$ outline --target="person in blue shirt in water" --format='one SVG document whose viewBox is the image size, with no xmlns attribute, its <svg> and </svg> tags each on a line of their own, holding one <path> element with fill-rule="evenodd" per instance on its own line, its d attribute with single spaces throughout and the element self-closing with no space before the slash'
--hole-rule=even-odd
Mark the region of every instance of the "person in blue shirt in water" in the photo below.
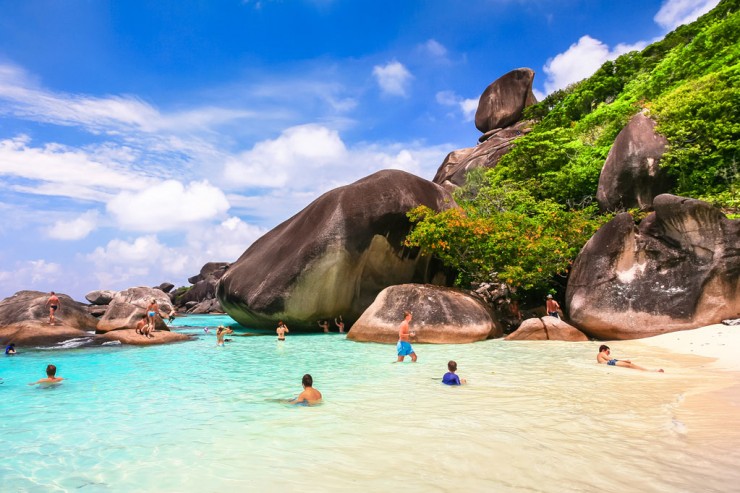
<svg viewBox="0 0 740 493">
<path fill-rule="evenodd" d="M 455 373 L 457 369 L 457 363 L 453 360 L 448 361 L 448 372 L 444 375 L 442 379 L 442 383 L 449 385 L 460 385 L 467 382 L 466 380 L 461 378 Z"/>
<path fill-rule="evenodd" d="M 10 343 L 5 349 L 5 354 L 8 355 L 12 355 L 16 354 L 15 344 L 14 343 Z"/>
</svg>

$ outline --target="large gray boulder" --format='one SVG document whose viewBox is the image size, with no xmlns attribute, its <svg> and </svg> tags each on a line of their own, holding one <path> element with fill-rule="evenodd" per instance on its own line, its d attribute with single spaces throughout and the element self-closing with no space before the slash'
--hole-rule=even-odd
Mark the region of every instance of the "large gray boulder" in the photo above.
<svg viewBox="0 0 740 493">
<path fill-rule="evenodd" d="M 643 210 L 651 210 L 654 196 L 670 191 L 671 182 L 666 173 L 659 165 L 660 160 L 666 149 L 667 139 L 655 131 L 655 121 L 638 112 L 617 136 L 610 150 L 600 175 L 597 192 L 597 200 L 601 209 L 607 211 L 622 210 L 637 207 Z"/>
<path fill-rule="evenodd" d="M 316 321 L 342 315 L 349 326 L 370 305 L 381 290 L 391 285 L 412 282 L 447 284 L 452 280 L 437 262 L 403 246 L 403 242 L 411 227 L 406 212 L 419 205 L 427 205 L 435 211 L 457 206 L 451 196 L 440 186 L 405 172 L 385 169 L 349 185 L 327 192 L 297 214 L 258 239 L 225 273 L 218 284 L 218 297 L 224 310 L 242 325 L 252 328 L 274 328 L 277 321 L 282 319 L 293 330 L 317 330 Z"/>
<path fill-rule="evenodd" d="M 497 128 L 507 127 L 517 122 L 521 119 L 524 108 L 537 102 L 532 90 L 532 86 L 535 72 L 528 68 L 520 68 L 512 71 L 499 78 L 487 87 L 480 98 L 475 117 L 475 124 L 477 129 L 485 133 Z"/>
<path fill-rule="evenodd" d="M 484 142 L 474 147 L 452 151 L 445 159 L 437 171 L 433 181 L 451 191 L 465 184 L 467 175 L 472 170 L 478 168 L 492 168 L 496 166 L 501 158 L 512 148 L 516 140 L 531 131 L 531 122 L 518 122 L 508 128 L 493 130 Z"/>
<path fill-rule="evenodd" d="M 60 303 L 60 307 L 55 316 L 56 320 L 56 325 L 49 325 L 49 309 L 46 303 L 51 294 L 37 291 L 19 291 L 12 296 L 0 301 L 0 344 L 15 343 L 18 347 L 29 346 L 43 346 L 56 344 L 74 338 L 90 337 L 95 330 L 97 323 L 97 319 L 88 314 L 86 305 L 75 301 L 70 297 L 64 294 L 57 293 Z"/>
<path fill-rule="evenodd" d="M 226 262 L 208 262 L 201 268 L 200 273 L 187 279 L 194 285 L 187 289 L 178 289 L 170 294 L 170 298 L 178 307 L 182 308 L 191 307 L 197 305 L 200 307 L 198 311 L 190 313 L 224 313 L 216 297 L 216 285 L 225 272 L 229 268 L 230 264 Z"/>
<path fill-rule="evenodd" d="M 404 312 L 409 311 L 414 315 L 410 327 L 415 334 L 410 342 L 453 344 L 474 342 L 502 336 L 503 332 L 502 327 L 494 318 L 491 309 L 478 298 L 459 290 L 432 285 L 407 284 L 388 287 L 381 292 L 376 299 L 352 326 L 347 336 L 351 340 L 363 342 L 397 343 L 399 326 L 404 317 Z"/>
<path fill-rule="evenodd" d="M 111 302 L 117 291 L 109 290 L 95 290 L 86 294 L 85 297 L 92 305 L 97 305 L 102 306 L 107 305 Z"/>
<path fill-rule="evenodd" d="M 97 333 L 105 333 L 113 330 L 134 329 L 137 323 L 146 312 L 148 306 L 153 299 L 157 301 L 159 309 L 159 313 L 155 323 L 155 330 L 169 330 L 164 321 L 173 308 L 168 295 L 159 289 L 147 287 L 134 287 L 118 292 L 109 305 L 105 314 L 97 323 Z"/>
<path fill-rule="evenodd" d="M 575 342 L 588 341 L 588 337 L 581 331 L 560 319 L 555 317 L 546 316 L 541 318 L 532 318 L 524 320 L 517 330 L 506 336 L 504 340 L 555 340 Z"/>
<path fill-rule="evenodd" d="M 571 322 L 587 334 L 600 339 L 629 339 L 640 338 L 717 323 L 724 319 L 740 317 L 740 221 L 727 219 L 719 210 L 701 201 L 664 194 L 654 198 L 654 210 L 637 227 L 629 213 L 621 213 L 600 229 L 585 245 L 573 265 L 566 292 L 566 306 Z"/>
</svg>

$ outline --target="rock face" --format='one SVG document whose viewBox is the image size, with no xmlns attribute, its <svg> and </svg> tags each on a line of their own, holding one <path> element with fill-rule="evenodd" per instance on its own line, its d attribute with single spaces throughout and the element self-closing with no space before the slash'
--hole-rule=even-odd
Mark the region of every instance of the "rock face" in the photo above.
<svg viewBox="0 0 740 493">
<path fill-rule="evenodd" d="M 106 290 L 97 290 L 89 292 L 84 297 L 93 305 L 108 305 L 111 301 L 118 291 Z"/>
<path fill-rule="evenodd" d="M 456 206 L 454 200 L 442 187 L 403 171 L 386 170 L 378 172 L 352 184 L 327 192 L 300 212 L 260 238 L 225 272 L 218 285 L 218 297 L 225 311 L 241 324 L 251 328 L 274 328 L 278 320 L 283 320 L 293 330 L 318 330 L 315 321 L 342 315 L 348 326 L 370 305 L 381 290 L 391 285 L 413 282 L 447 284 L 450 280 L 441 265 L 404 247 L 402 242 L 410 229 L 406 211 L 423 204 L 437 211 Z"/>
<path fill-rule="evenodd" d="M 477 129 L 484 133 L 488 132 L 494 129 L 506 127 L 518 122 L 521 118 L 524 108 L 537 102 L 532 91 L 532 86 L 535 72 L 528 68 L 519 68 L 504 75 L 489 85 L 481 95 L 475 117 L 475 124 Z"/>
<path fill-rule="evenodd" d="M 187 280 L 194 285 L 189 289 L 178 289 L 170 294 L 170 299 L 179 309 L 183 309 L 189 313 L 223 313 L 223 310 L 216 296 L 216 286 L 219 280 L 230 266 L 228 262 L 209 262 L 202 267 L 199 274 L 191 277 Z"/>
<path fill-rule="evenodd" d="M 88 314 L 86 305 L 75 301 L 67 295 L 57 293 L 60 303 L 60 309 L 56 312 L 57 325 L 48 325 L 49 309 L 46 303 L 49 297 L 49 293 L 34 291 L 21 291 L 5 299 L 0 302 L 0 343 L 5 344 L 12 342 L 19 346 L 51 345 L 74 338 L 83 337 L 90 337 L 96 326 L 98 320 Z"/>
<path fill-rule="evenodd" d="M 597 193 L 597 200 L 601 209 L 611 211 L 638 207 L 643 210 L 652 210 L 653 198 L 670 190 L 671 182 L 658 164 L 667 147 L 667 140 L 655 131 L 655 121 L 639 112 L 632 118 L 628 124 L 617 136 L 600 174 Z"/>
<path fill-rule="evenodd" d="M 182 342 L 190 340 L 190 336 L 181 333 L 166 331 L 159 332 L 159 331 L 152 333 L 153 338 L 148 338 L 136 333 L 134 329 L 123 329 L 119 330 L 114 330 L 98 336 L 98 338 L 108 341 L 118 341 L 123 344 L 141 346 L 157 345 L 178 342 Z"/>
<path fill-rule="evenodd" d="M 347 336 L 350 340 L 365 342 L 397 343 L 399 326 L 404 317 L 404 311 L 412 311 L 413 317 L 410 327 L 417 335 L 411 338 L 411 342 L 428 343 L 469 343 L 502 336 L 503 332 L 501 325 L 496 322 L 489 307 L 477 298 L 458 290 L 430 285 L 407 284 L 388 287 L 381 292 L 373 303 L 361 316 L 351 328 Z"/>
<path fill-rule="evenodd" d="M 450 153 L 445 159 L 434 177 L 433 182 L 441 185 L 450 191 L 465 184 L 467 172 L 480 167 L 491 168 L 495 167 L 502 156 L 506 154 L 513 147 L 515 140 L 531 131 L 530 122 L 520 122 L 509 127 L 491 132 L 487 140 L 475 147 L 457 150 Z"/>
<path fill-rule="evenodd" d="M 531 318 L 523 321 L 517 330 L 505 337 L 505 340 L 555 340 L 576 342 L 581 341 L 588 341 L 588 337 L 583 332 L 563 321 L 554 317 L 547 316 L 540 318 Z"/>
<path fill-rule="evenodd" d="M 566 293 L 566 304 L 571 322 L 587 334 L 600 339 L 634 339 L 713 324 L 727 318 L 737 318 L 740 314 L 740 221 L 727 219 L 720 211 L 701 201 L 664 194 L 655 198 L 653 204 L 655 210 L 636 227 L 630 215 L 623 212 L 601 228 L 582 249 L 573 266 Z"/>
<path fill-rule="evenodd" d="M 110 304 L 105 314 L 97 323 L 97 333 L 103 333 L 123 329 L 134 329 L 141 316 L 145 314 L 147 307 L 153 298 L 157 301 L 160 313 L 156 320 L 155 329 L 159 330 L 168 331 L 169 329 L 164 322 L 172 308 L 169 297 L 165 293 L 158 289 L 146 287 L 135 287 L 118 292 Z"/>
</svg>

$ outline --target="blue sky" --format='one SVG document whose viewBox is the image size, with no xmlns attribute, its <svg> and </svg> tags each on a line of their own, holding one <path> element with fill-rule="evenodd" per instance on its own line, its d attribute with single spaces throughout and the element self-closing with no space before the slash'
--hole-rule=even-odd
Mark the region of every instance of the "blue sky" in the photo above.
<svg viewBox="0 0 740 493">
<path fill-rule="evenodd" d="M 479 134 L 472 121 L 479 96 L 488 84 L 515 67 L 534 68 L 536 93 L 539 97 L 591 74 L 602 62 L 647 44 L 714 7 L 719 0 L 549 0 L 392 1 L 334 0 L 119 0 L 0 0 L 0 298 L 22 289 L 55 290 L 82 300 L 87 291 L 172 282 L 180 286 L 207 261 L 234 261 L 256 238 L 302 209 L 321 194 L 382 169 L 402 169 L 431 180 L 448 151 L 475 145 Z"/>
</svg>

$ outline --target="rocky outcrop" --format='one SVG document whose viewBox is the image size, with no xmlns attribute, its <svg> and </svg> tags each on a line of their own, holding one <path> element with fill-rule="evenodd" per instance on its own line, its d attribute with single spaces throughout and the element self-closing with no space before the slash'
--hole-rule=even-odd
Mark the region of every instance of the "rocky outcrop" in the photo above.
<svg viewBox="0 0 740 493">
<path fill-rule="evenodd" d="M 588 337 L 581 331 L 565 322 L 555 317 L 546 316 L 541 318 L 531 318 L 523 321 L 517 330 L 505 337 L 505 340 L 555 340 L 576 342 L 581 341 L 589 341 Z"/>
<path fill-rule="evenodd" d="M 175 287 L 174 284 L 168 282 L 164 282 L 158 286 L 154 288 L 161 290 L 165 293 L 168 293 Z"/>
<path fill-rule="evenodd" d="M 228 268 L 230 264 L 226 262 L 209 262 L 202 267 L 199 274 L 191 277 L 187 280 L 194 285 L 189 288 L 179 288 L 170 294 L 170 298 L 173 303 L 179 310 L 191 313 L 223 313 L 223 310 L 216 296 L 216 285 Z"/>
<path fill-rule="evenodd" d="M 740 221 L 727 219 L 720 211 L 705 202 L 665 194 L 654 198 L 653 205 L 655 211 L 646 217 L 637 228 L 630 214 L 622 213 L 601 228 L 583 248 L 573 265 L 566 292 L 566 306 L 571 322 L 587 334 L 600 339 L 634 339 L 718 323 L 722 320 L 740 316 Z"/>
<path fill-rule="evenodd" d="M 60 307 L 56 314 L 56 325 L 49 325 L 49 309 L 46 303 L 49 297 L 49 293 L 34 291 L 20 291 L 12 296 L 0 301 L 0 344 L 6 344 L 12 342 L 19 346 L 47 346 L 75 338 L 89 337 L 96 327 L 97 319 L 88 314 L 84 304 L 75 301 L 67 295 L 57 293 L 60 303 Z"/>
<path fill-rule="evenodd" d="M 492 168 L 497 165 L 501 157 L 507 153 L 513 147 L 515 140 L 529 132 L 531 128 L 531 122 L 527 121 L 517 123 L 507 128 L 499 129 L 489 132 L 487 140 L 475 147 L 457 150 L 450 153 L 445 159 L 434 177 L 433 182 L 441 185 L 451 191 L 465 184 L 467 174 L 472 170 L 478 168 Z"/>
<path fill-rule="evenodd" d="M 383 290 L 372 304 L 352 326 L 347 336 L 350 340 L 365 342 L 397 343 L 399 326 L 404 317 L 404 311 L 410 311 L 413 315 L 411 330 L 416 334 L 410 342 L 453 344 L 474 342 L 502 336 L 503 332 L 501 326 L 493 317 L 490 308 L 479 299 L 459 290 L 437 286 L 414 284 L 406 284 L 389 287 Z"/>
<path fill-rule="evenodd" d="M 98 306 L 108 305 L 111 301 L 118 291 L 107 290 L 97 290 L 89 292 L 84 297 L 93 305 L 100 305 Z"/>
<path fill-rule="evenodd" d="M 664 170 L 660 168 L 659 162 L 666 149 L 667 139 L 655 131 L 655 121 L 639 112 L 632 118 L 628 124 L 617 136 L 608 155 L 600 174 L 597 193 L 597 200 L 602 210 L 615 211 L 637 207 L 643 210 L 652 210 L 653 198 L 670 190 L 671 183 Z"/>
<path fill-rule="evenodd" d="M 424 205 L 440 210 L 456 206 L 454 200 L 442 187 L 402 171 L 385 169 L 352 184 L 327 192 L 304 209 L 257 240 L 225 273 L 218 284 L 218 297 L 225 311 L 242 325 L 254 328 L 274 328 L 278 320 L 283 319 L 291 330 L 318 330 L 315 321 L 342 315 L 348 326 L 370 305 L 381 290 L 391 285 L 413 282 L 444 284 L 451 282 L 440 264 L 402 245 L 411 227 L 406 213 L 415 206 Z"/>
<path fill-rule="evenodd" d="M 168 295 L 158 289 L 146 287 L 135 287 L 118 292 L 110 304 L 105 314 L 97 323 L 97 333 L 104 333 L 114 330 L 129 329 L 134 329 L 137 323 L 146 312 L 146 310 L 152 299 L 157 301 L 159 308 L 159 316 L 156 320 L 155 329 L 166 331 L 170 330 L 164 322 L 172 308 Z"/>
<path fill-rule="evenodd" d="M 532 86 L 535 72 L 528 68 L 519 68 L 508 73 L 498 79 L 488 86 L 480 97 L 475 117 L 475 125 L 478 130 L 485 133 L 497 128 L 507 127 L 517 122 L 521 119 L 524 108 L 537 102 L 532 90 Z"/>
<path fill-rule="evenodd" d="M 139 346 L 145 346 L 166 344 L 176 342 L 182 342 L 191 340 L 191 337 L 185 334 L 167 331 L 157 331 L 153 333 L 151 339 L 136 333 L 134 329 L 122 329 L 120 330 L 115 330 L 99 335 L 98 338 L 108 341 L 117 341 L 123 344 Z"/>
</svg>

